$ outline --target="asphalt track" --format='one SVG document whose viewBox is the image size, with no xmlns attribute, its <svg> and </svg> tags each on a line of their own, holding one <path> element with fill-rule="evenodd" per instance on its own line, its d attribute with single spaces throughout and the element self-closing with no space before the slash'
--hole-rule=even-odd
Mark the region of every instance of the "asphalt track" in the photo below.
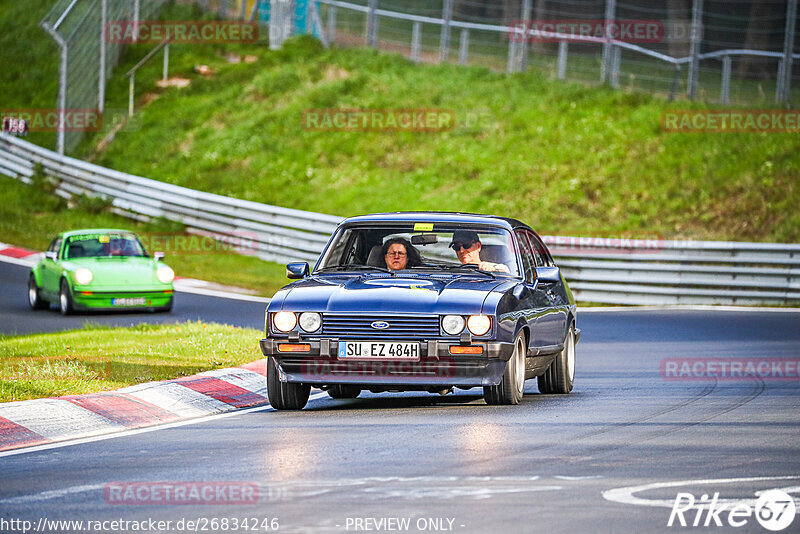
<svg viewBox="0 0 800 534">
<path fill-rule="evenodd" d="M 50 532 L 80 532 L 45 521 L 173 521 L 169 528 L 108 524 L 90 532 L 194 532 L 178 520 L 199 520 L 206 532 L 270 532 L 260 520 L 277 517 L 280 532 L 544 532 L 768 532 L 751 515 L 740 528 L 729 527 L 726 511 L 718 516 L 724 527 L 666 526 L 677 493 L 719 495 L 719 502 L 754 504 L 760 491 L 777 487 L 800 496 L 800 382 L 796 380 L 752 379 L 666 380 L 659 371 L 666 358 L 764 358 L 797 359 L 800 354 L 800 313 L 781 311 L 695 311 L 653 310 L 592 312 L 578 315 L 584 338 L 578 346 L 575 390 L 568 396 L 540 395 L 532 380 L 519 407 L 489 407 L 474 390 L 441 397 L 422 393 L 371 395 L 337 402 L 319 393 L 301 413 L 278 412 L 265 408 L 98 440 L 0 455 L 0 532 L 21 532 L 19 519 Z M 108 484 L 135 482 L 153 487 L 190 482 L 238 481 L 258 490 L 256 503 L 147 504 L 138 497 L 124 505 L 113 499 Z M 129 315 L 90 318 L 95 321 L 180 320 L 193 317 L 259 327 L 264 305 L 182 295 L 171 317 Z M 18 329 L 55 329 L 65 322 L 55 311 L 31 316 L 13 270 L 1 265 L 2 291 L 0 323 Z M 239 528 L 214 524 L 214 520 L 239 518 Z M 257 518 L 259 529 L 243 530 L 241 520 Z M 799 517 L 784 532 L 800 532 Z M 695 510 L 683 516 L 691 526 Z"/>
</svg>

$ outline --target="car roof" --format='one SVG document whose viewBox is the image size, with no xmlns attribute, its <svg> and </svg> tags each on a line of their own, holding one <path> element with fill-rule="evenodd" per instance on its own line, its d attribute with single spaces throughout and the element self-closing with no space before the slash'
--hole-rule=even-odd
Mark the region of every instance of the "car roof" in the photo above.
<svg viewBox="0 0 800 534">
<path fill-rule="evenodd" d="M 60 236 L 63 237 L 70 237 L 78 235 L 90 234 L 99 233 L 127 233 L 134 234 L 129 230 L 120 229 L 98 228 L 91 228 L 89 229 L 83 229 L 67 231 L 61 233 Z"/>
<path fill-rule="evenodd" d="M 491 215 L 454 212 L 421 211 L 419 212 L 402 212 L 378 213 L 351 217 L 344 220 L 341 224 L 353 224 L 387 222 L 430 222 L 476 224 L 491 225 L 511 229 L 519 227 L 530 227 L 516 219 Z"/>
</svg>

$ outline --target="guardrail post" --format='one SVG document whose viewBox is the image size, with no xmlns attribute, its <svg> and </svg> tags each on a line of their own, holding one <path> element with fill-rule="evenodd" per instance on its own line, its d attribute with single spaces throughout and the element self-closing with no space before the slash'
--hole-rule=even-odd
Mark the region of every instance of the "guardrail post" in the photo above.
<svg viewBox="0 0 800 534">
<path fill-rule="evenodd" d="M 99 52 L 100 57 L 99 61 L 98 90 L 98 109 L 101 114 L 104 112 L 105 90 L 106 80 L 106 43 L 107 37 L 106 33 L 107 19 L 107 0 L 101 0 L 101 14 Z"/>
<path fill-rule="evenodd" d="M 242 20 L 246 20 L 247 18 L 247 0 L 240 0 L 241 4 L 241 6 L 240 15 Z"/>
<path fill-rule="evenodd" d="M 443 22 L 441 28 L 439 58 L 440 62 L 445 62 L 449 59 L 450 33 L 450 25 L 452 17 L 452 4 L 453 0 L 444 0 L 442 18 Z"/>
<path fill-rule="evenodd" d="M 557 72 L 558 78 L 562 80 L 566 79 L 567 58 L 568 50 L 568 41 L 559 41 L 558 63 Z"/>
<path fill-rule="evenodd" d="M 378 0 L 369 0 L 366 31 L 366 45 L 373 48 L 377 48 L 377 12 L 376 14 Z"/>
<path fill-rule="evenodd" d="M 522 37 L 522 45 L 520 65 L 520 70 L 525 71 L 527 70 L 528 61 L 529 39 L 527 29 L 530 25 L 531 13 L 531 0 L 523 0 L 521 11 L 522 24 L 525 31 Z"/>
<path fill-rule="evenodd" d="M 688 97 L 693 100 L 697 96 L 697 91 L 699 72 L 699 58 L 701 42 L 703 6 L 703 0 L 693 0 L 690 52 L 691 60 L 688 76 Z"/>
<path fill-rule="evenodd" d="M 723 61 L 720 100 L 724 104 L 728 104 L 729 102 L 730 83 L 731 73 L 731 65 L 732 61 L 730 55 L 723 55 Z"/>
<path fill-rule="evenodd" d="M 606 0 L 604 20 L 604 29 L 603 33 L 604 41 L 602 49 L 601 80 L 604 84 L 610 82 L 611 74 L 611 65 L 612 61 L 611 52 L 611 43 L 609 42 L 608 29 L 609 25 L 612 24 L 616 16 L 616 0 Z"/>
<path fill-rule="evenodd" d="M 785 34 L 784 47 L 784 55 L 782 59 L 782 71 L 777 81 L 776 94 L 776 101 L 780 103 L 788 103 L 790 100 L 793 54 L 796 21 L 797 5 L 797 0 L 788 0 L 787 5 Z"/>
<path fill-rule="evenodd" d="M 469 31 L 467 28 L 463 28 L 460 33 L 459 54 L 459 65 L 467 65 L 468 61 L 469 35 Z"/>
<path fill-rule="evenodd" d="M 421 35 L 421 22 L 414 22 L 412 28 L 411 60 L 415 62 L 420 62 Z"/>
<path fill-rule="evenodd" d="M 228 0 L 220 0 L 219 4 L 219 8 L 218 15 L 221 19 L 226 19 L 228 15 L 229 9 Z"/>
<path fill-rule="evenodd" d="M 336 36 L 336 6 L 329 5 L 327 10 L 328 16 L 326 23 L 327 23 L 327 30 L 329 43 L 332 44 L 335 42 Z"/>
</svg>

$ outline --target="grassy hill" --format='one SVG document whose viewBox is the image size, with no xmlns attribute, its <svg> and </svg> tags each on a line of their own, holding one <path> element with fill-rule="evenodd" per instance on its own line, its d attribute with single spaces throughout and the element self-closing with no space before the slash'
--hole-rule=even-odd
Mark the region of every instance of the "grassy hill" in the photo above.
<svg viewBox="0 0 800 534">
<path fill-rule="evenodd" d="M 797 134 L 664 133 L 659 121 L 663 110 L 706 107 L 688 102 L 669 103 L 654 97 L 555 81 L 535 72 L 509 76 L 475 67 L 415 65 L 401 57 L 363 49 L 325 50 L 315 41 L 300 37 L 274 53 L 260 45 L 230 49 L 195 46 L 175 47 L 172 75 L 190 79 L 189 87 L 164 90 L 142 87 L 136 130 L 119 132 L 111 145 L 99 145 L 102 134 L 86 142 L 81 151 L 100 164 L 172 183 L 271 204 L 341 215 L 403 210 L 459 210 L 518 216 L 545 234 L 621 235 L 734 240 L 798 241 L 800 237 L 800 186 L 800 157 Z M 305 110 L 320 108 L 401 109 L 446 109 L 455 112 L 456 128 L 442 132 L 390 132 L 308 131 L 300 121 Z M 206 77 L 193 72 L 199 61 L 213 68 L 214 74 Z M 231 62 L 230 53 L 255 56 L 256 62 Z M 113 98 L 124 99 L 124 91 L 112 91 Z"/>
</svg>

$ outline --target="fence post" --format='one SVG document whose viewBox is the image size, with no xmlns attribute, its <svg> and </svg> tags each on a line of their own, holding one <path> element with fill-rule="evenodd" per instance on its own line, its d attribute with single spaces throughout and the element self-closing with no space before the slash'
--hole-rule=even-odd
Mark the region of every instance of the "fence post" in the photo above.
<svg viewBox="0 0 800 534">
<path fill-rule="evenodd" d="M 611 49 L 611 64 L 610 85 L 614 88 L 619 88 L 619 76 L 621 57 L 621 47 L 617 46 L 613 46 Z"/>
<path fill-rule="evenodd" d="M 240 15 L 242 20 L 246 20 L 247 18 L 247 0 L 240 0 L 241 4 L 241 6 Z"/>
<path fill-rule="evenodd" d="M 523 0 L 521 13 L 522 19 L 522 25 L 525 30 L 522 39 L 522 45 L 520 67 L 521 71 L 526 71 L 528 63 L 529 38 L 527 29 L 530 25 L 531 13 L 531 0 Z"/>
<path fill-rule="evenodd" d="M 42 23 L 42 26 L 45 30 L 56 42 L 61 49 L 59 69 L 58 113 L 59 113 L 57 140 L 57 151 L 60 155 L 64 155 L 65 151 L 65 134 L 66 112 L 66 98 L 68 67 L 68 45 L 64 39 L 56 30 L 46 23 Z"/>
<path fill-rule="evenodd" d="M 679 80 L 681 76 L 681 67 L 679 63 L 675 63 L 674 68 L 674 72 L 671 84 L 670 92 L 668 97 L 668 101 L 673 101 L 676 96 L 678 88 Z"/>
<path fill-rule="evenodd" d="M 412 61 L 417 62 L 421 61 L 420 60 L 421 34 L 421 22 L 414 22 L 412 28 L 412 34 L 411 57 Z"/>
<path fill-rule="evenodd" d="M 784 56 L 782 60 L 782 71 L 777 84 L 776 97 L 776 101 L 780 103 L 788 103 L 790 99 L 793 56 L 792 54 L 794 45 L 797 5 L 797 0 L 788 0 L 787 5 L 786 21 L 784 47 Z"/>
<path fill-rule="evenodd" d="M 568 41 L 559 41 L 558 64 L 558 71 L 557 69 L 558 78 L 562 80 L 566 79 L 567 58 L 568 50 Z"/>
<path fill-rule="evenodd" d="M 133 43 L 136 44 L 138 40 L 138 31 L 140 11 L 140 0 L 134 0 L 133 9 L 133 31 L 134 29 L 133 38 Z"/>
<path fill-rule="evenodd" d="M 729 104 L 730 83 L 731 73 L 731 65 L 732 61 L 730 55 L 724 55 L 723 58 L 723 63 L 721 87 L 721 94 L 720 99 L 721 103 L 725 104 Z"/>
<path fill-rule="evenodd" d="M 443 20 L 440 37 L 440 43 L 439 58 L 440 62 L 445 62 L 449 59 L 450 25 L 452 17 L 452 4 L 453 0 L 444 0 L 442 18 Z"/>
<path fill-rule="evenodd" d="M 220 0 L 219 6 L 218 15 L 221 19 L 227 19 L 229 8 L 228 4 L 228 0 Z"/>
<path fill-rule="evenodd" d="M 366 45 L 373 48 L 377 48 L 377 16 L 376 12 L 378 0 L 369 0 L 366 33 Z"/>
<path fill-rule="evenodd" d="M 329 43 L 333 44 L 335 42 L 336 34 L 336 7 L 331 5 L 328 6 L 327 30 Z"/>
<path fill-rule="evenodd" d="M 612 56 L 611 43 L 607 42 L 608 38 L 608 28 L 610 24 L 612 24 L 616 16 L 616 0 L 606 0 L 603 35 L 604 39 L 602 50 L 601 81 L 605 83 L 609 82 L 611 77 L 611 68 Z"/>
<path fill-rule="evenodd" d="M 98 109 L 101 114 L 104 112 L 105 88 L 106 80 L 106 44 L 107 38 L 106 34 L 107 18 L 107 0 L 101 0 L 101 13 L 100 44 L 99 56 L 100 54 L 99 65 L 98 88 Z"/>
<path fill-rule="evenodd" d="M 168 77 L 169 61 L 170 48 L 170 44 L 168 42 L 165 47 L 164 57 L 163 72 L 163 81 L 167 81 Z"/>
<path fill-rule="evenodd" d="M 517 48 L 516 49 L 517 42 L 516 32 L 514 29 L 514 36 L 509 39 L 508 55 L 507 64 L 507 73 L 513 73 L 515 66 L 515 60 Z"/>
<path fill-rule="evenodd" d="M 134 113 L 134 102 L 135 80 L 134 82 L 135 73 L 130 74 L 129 83 L 129 117 L 132 117 Z"/>
<path fill-rule="evenodd" d="M 691 60 L 688 76 L 688 97 L 692 100 L 696 98 L 699 73 L 699 57 L 701 43 L 703 4 L 703 0 L 693 0 L 690 52 Z"/>
<path fill-rule="evenodd" d="M 468 61 L 469 34 L 469 30 L 466 28 L 462 28 L 460 33 L 459 56 L 459 65 L 467 65 Z"/>
</svg>

